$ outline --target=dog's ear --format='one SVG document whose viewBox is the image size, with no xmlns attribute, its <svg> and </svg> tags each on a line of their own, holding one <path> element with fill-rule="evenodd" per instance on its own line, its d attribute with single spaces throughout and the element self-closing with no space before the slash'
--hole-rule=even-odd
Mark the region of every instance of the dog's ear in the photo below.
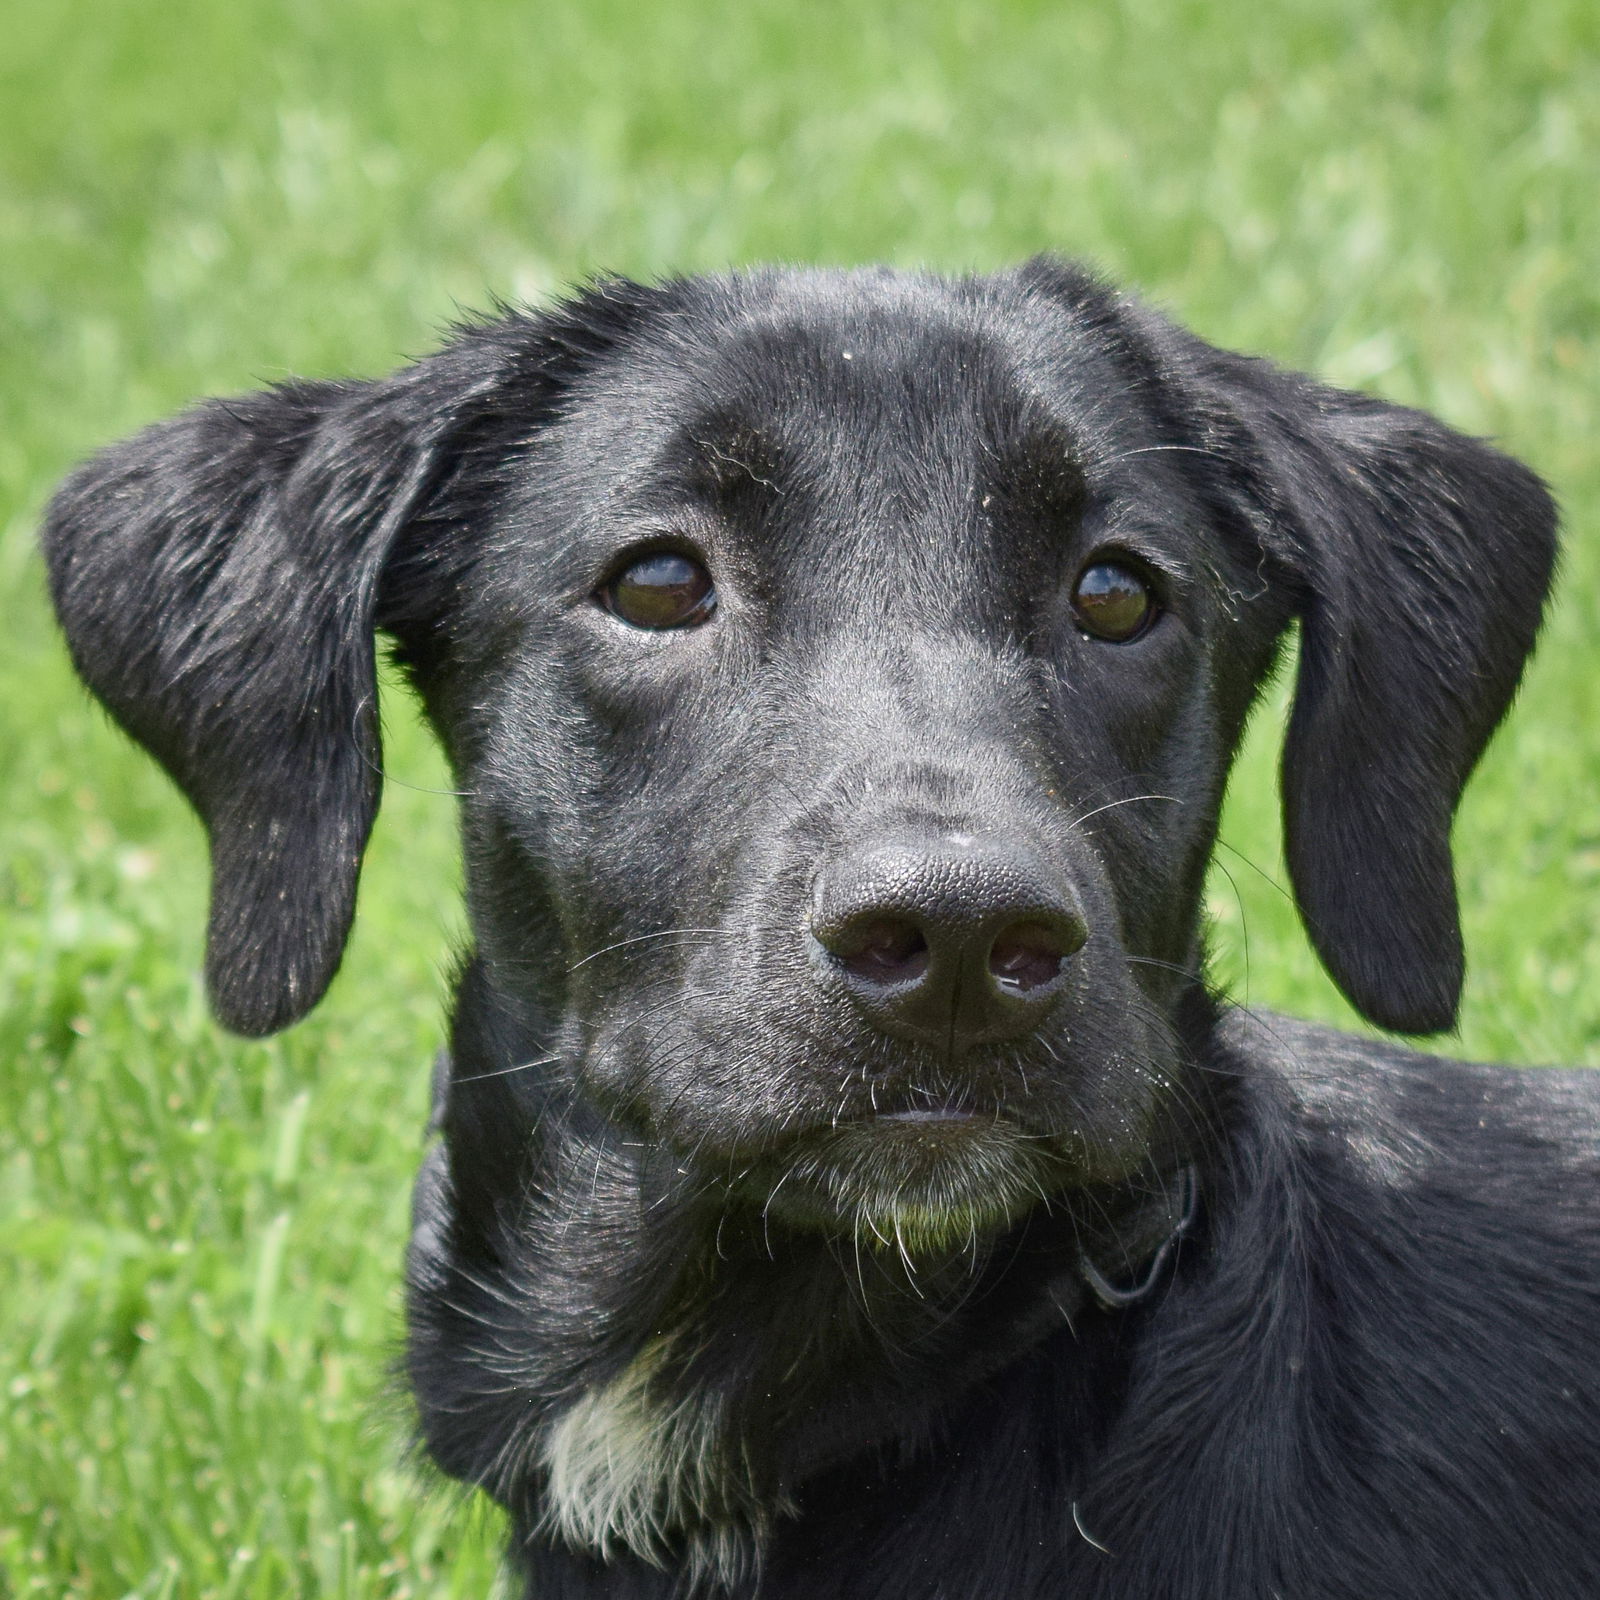
<svg viewBox="0 0 1600 1600">
<path fill-rule="evenodd" d="M 379 383 L 296 383 L 231 401 L 212 401 L 100 454 L 67 481 L 48 511 L 43 537 L 53 596 L 78 671 L 123 726 L 156 755 L 195 806 L 209 830 L 213 878 L 206 969 L 212 1005 L 224 1024 L 246 1035 L 265 1035 L 298 1019 L 320 998 L 337 968 L 353 914 L 358 868 L 380 795 L 373 628 L 384 568 L 441 477 L 463 415 L 494 380 L 483 340 L 464 337 L 446 351 Z"/>
<path fill-rule="evenodd" d="M 1455 1025 L 1464 968 L 1450 841 L 1451 824 L 1464 785 L 1513 695 L 1539 626 L 1556 555 L 1554 502 L 1539 479 L 1521 464 L 1415 410 L 1324 386 L 1258 360 L 1227 354 L 1165 325 L 1158 337 L 1183 388 L 1200 401 L 1203 447 L 1221 459 L 1280 580 L 1291 587 L 1301 622 L 1300 659 L 1282 773 L 1288 866 L 1308 933 L 1333 978 L 1367 1019 L 1395 1031 L 1425 1035 Z"/>
<path fill-rule="evenodd" d="M 156 755 L 196 807 L 209 831 L 213 876 L 205 972 L 218 1019 L 242 1034 L 265 1035 L 298 1020 L 318 1001 L 338 967 L 353 914 L 359 864 L 378 805 L 380 778 L 374 627 L 388 627 L 410 648 L 435 646 L 433 631 L 503 470 L 562 406 L 575 380 L 679 289 L 606 278 L 554 311 L 532 317 L 513 312 L 463 327 L 441 351 L 379 382 L 290 384 L 232 401 L 213 401 L 100 454 L 69 479 L 48 510 L 43 537 L 53 597 L 78 670 L 120 723 Z"/>
</svg>

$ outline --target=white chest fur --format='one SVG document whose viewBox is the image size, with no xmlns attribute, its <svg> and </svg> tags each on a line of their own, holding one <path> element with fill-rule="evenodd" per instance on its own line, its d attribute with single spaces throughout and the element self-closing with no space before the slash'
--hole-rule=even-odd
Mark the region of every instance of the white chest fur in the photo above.
<svg viewBox="0 0 1600 1600">
<path fill-rule="evenodd" d="M 692 1390 L 672 1396 L 659 1381 L 670 1347 L 659 1337 L 646 1344 L 626 1369 L 610 1382 L 581 1396 L 550 1428 L 542 1453 L 548 1484 L 545 1526 L 568 1544 L 607 1559 L 623 1551 L 662 1567 L 678 1552 L 697 1571 L 729 1582 L 750 1563 L 762 1519 L 742 1460 L 726 1446 L 720 1401 Z"/>
</svg>

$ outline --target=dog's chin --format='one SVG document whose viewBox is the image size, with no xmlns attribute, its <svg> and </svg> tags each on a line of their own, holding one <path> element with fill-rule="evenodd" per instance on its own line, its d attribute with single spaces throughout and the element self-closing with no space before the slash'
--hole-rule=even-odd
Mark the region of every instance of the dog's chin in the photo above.
<svg viewBox="0 0 1600 1600">
<path fill-rule="evenodd" d="M 1013 1225 L 1047 1196 L 1056 1179 L 1047 1155 L 1014 1125 L 991 1116 L 944 1112 L 902 1112 L 845 1124 L 808 1137 L 789 1150 L 761 1198 L 766 1216 L 803 1229 L 850 1237 L 862 1245 L 912 1255 L 937 1254 L 968 1247 Z"/>
</svg>

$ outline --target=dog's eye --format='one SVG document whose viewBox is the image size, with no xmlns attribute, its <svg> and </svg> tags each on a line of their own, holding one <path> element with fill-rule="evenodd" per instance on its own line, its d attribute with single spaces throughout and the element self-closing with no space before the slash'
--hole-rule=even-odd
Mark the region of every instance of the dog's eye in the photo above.
<svg viewBox="0 0 1600 1600">
<path fill-rule="evenodd" d="M 1112 642 L 1130 642 L 1145 632 L 1157 617 L 1158 609 L 1149 583 L 1130 566 L 1117 561 L 1099 560 L 1092 563 L 1081 572 L 1073 588 L 1071 600 L 1079 627 L 1093 637 Z"/>
<path fill-rule="evenodd" d="M 602 586 L 597 596 L 607 611 L 633 626 L 646 629 L 669 629 L 699 626 L 709 620 L 718 602 L 715 587 L 707 569 L 693 558 L 673 551 L 656 551 L 634 562 Z"/>
</svg>

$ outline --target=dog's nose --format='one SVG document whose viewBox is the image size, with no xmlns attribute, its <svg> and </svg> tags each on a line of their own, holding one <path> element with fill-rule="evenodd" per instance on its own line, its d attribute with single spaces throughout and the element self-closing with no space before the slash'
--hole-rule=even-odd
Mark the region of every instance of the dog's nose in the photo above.
<svg viewBox="0 0 1600 1600">
<path fill-rule="evenodd" d="M 1024 850 L 958 833 L 926 839 L 891 840 L 869 846 L 826 864 L 815 880 L 811 930 L 821 958 L 875 1025 L 892 1034 L 961 1048 L 1018 1037 L 1036 1027 L 1062 991 L 1068 962 L 1089 937 L 1084 916 L 1068 884 Z"/>
</svg>

